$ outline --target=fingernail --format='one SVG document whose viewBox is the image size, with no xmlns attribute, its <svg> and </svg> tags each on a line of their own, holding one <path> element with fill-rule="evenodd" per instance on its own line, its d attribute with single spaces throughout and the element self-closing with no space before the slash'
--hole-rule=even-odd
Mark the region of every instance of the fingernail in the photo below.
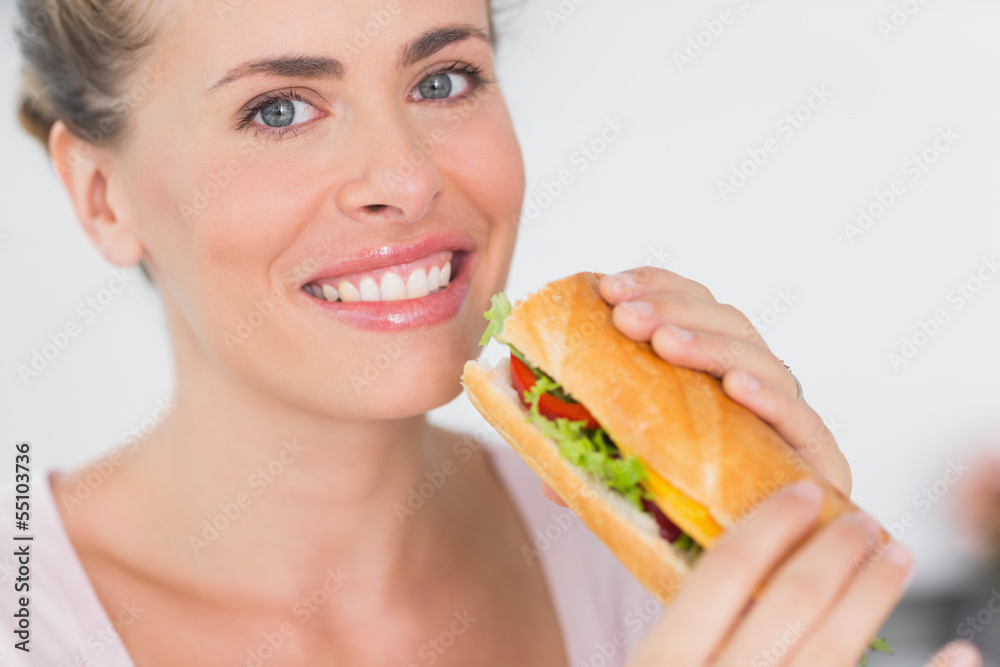
<svg viewBox="0 0 1000 667">
<path fill-rule="evenodd" d="M 823 497 L 822 491 L 817 484 L 808 480 L 803 480 L 792 484 L 787 487 L 788 492 L 798 498 L 803 502 L 812 504 L 820 502 Z"/>
<path fill-rule="evenodd" d="M 667 325 L 667 327 L 675 338 L 682 342 L 691 342 L 693 339 L 693 335 L 690 331 L 671 325 Z"/>
<path fill-rule="evenodd" d="M 635 301 L 626 301 L 621 303 L 620 305 L 639 318 L 646 318 L 653 314 L 653 305 L 647 301 L 637 300 Z"/>
<path fill-rule="evenodd" d="M 744 371 L 740 371 L 741 379 L 744 385 L 747 390 L 753 392 L 758 390 L 761 386 L 760 382 L 755 378 Z"/>
</svg>

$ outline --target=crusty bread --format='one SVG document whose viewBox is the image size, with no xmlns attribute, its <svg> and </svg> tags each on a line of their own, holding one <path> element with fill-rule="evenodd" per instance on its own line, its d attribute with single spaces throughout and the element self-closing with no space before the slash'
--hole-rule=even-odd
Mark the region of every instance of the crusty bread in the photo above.
<svg viewBox="0 0 1000 667">
<path fill-rule="evenodd" d="M 719 380 L 705 372 L 675 366 L 659 358 L 648 343 L 635 342 L 618 331 L 611 320 L 611 308 L 598 293 L 598 273 L 582 272 L 551 283 L 514 306 L 497 339 L 518 349 L 529 362 L 561 383 L 565 390 L 588 409 L 615 442 L 630 450 L 689 498 L 706 507 L 713 519 L 726 530 L 754 511 L 763 500 L 780 487 L 801 479 L 811 479 L 823 489 L 826 498 L 821 522 L 855 508 L 852 503 L 810 467 L 768 424 L 724 394 Z M 658 537 L 653 521 L 561 457 L 556 446 L 526 419 L 527 413 L 511 386 L 506 362 L 492 370 L 478 362 L 468 362 L 462 380 L 472 403 L 542 478 L 562 497 L 642 582 L 664 602 L 668 599 L 688 570 L 683 555 Z M 648 530 L 634 530 L 635 518 L 622 513 L 622 506 L 649 523 Z M 573 500 L 583 494 L 591 500 L 575 508 Z"/>
<path fill-rule="evenodd" d="M 497 340 L 515 346 L 529 362 L 561 383 L 565 390 L 584 405 L 615 441 L 625 446 L 691 499 L 707 507 L 714 520 L 723 528 L 730 528 L 780 486 L 802 479 L 812 479 L 825 490 L 824 521 L 853 507 L 850 501 L 819 475 L 767 424 L 725 394 L 718 379 L 708 373 L 671 365 L 656 355 L 649 344 L 633 341 L 618 331 L 611 320 L 611 308 L 598 292 L 599 274 L 584 272 L 550 283 L 512 309 Z"/>
<path fill-rule="evenodd" d="M 520 402 L 511 384 L 509 362 L 505 358 L 494 368 L 481 361 L 470 361 L 465 365 L 462 382 L 472 403 L 497 431 L 539 476 L 565 500 L 577 515 L 616 555 L 642 584 L 665 604 L 676 592 L 689 570 L 688 557 L 675 549 L 660 536 L 655 522 L 650 515 L 641 512 L 587 473 L 570 463 L 560 455 L 557 445 L 526 419 L 528 412 Z"/>
</svg>

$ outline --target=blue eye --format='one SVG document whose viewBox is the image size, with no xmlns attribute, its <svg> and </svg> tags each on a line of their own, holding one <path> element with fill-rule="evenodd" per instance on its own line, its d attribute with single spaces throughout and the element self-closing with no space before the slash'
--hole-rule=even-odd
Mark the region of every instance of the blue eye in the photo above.
<svg viewBox="0 0 1000 667">
<path fill-rule="evenodd" d="M 255 109 L 257 113 L 253 120 L 268 127 L 281 128 L 311 120 L 320 116 L 318 110 L 302 100 L 284 98 L 267 101 Z"/>
<path fill-rule="evenodd" d="M 420 99 L 445 99 L 454 95 L 460 95 L 469 89 L 471 85 L 466 75 L 450 72 L 444 72 L 427 77 L 416 87 Z"/>
<path fill-rule="evenodd" d="M 466 63 L 454 62 L 444 68 L 432 73 L 427 71 L 424 79 L 414 88 L 410 95 L 411 99 L 418 100 L 440 100 L 464 97 L 468 92 L 476 89 L 483 85 L 495 83 L 493 79 L 487 78 L 480 67 Z"/>
</svg>

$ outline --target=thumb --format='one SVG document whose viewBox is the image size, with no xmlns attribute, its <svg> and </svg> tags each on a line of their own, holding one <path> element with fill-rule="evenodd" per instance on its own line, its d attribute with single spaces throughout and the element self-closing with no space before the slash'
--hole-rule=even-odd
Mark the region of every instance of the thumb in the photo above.
<svg viewBox="0 0 1000 667">
<path fill-rule="evenodd" d="M 954 641 L 945 645 L 924 667 L 982 667 L 982 656 L 976 647 L 966 641 Z"/>
</svg>

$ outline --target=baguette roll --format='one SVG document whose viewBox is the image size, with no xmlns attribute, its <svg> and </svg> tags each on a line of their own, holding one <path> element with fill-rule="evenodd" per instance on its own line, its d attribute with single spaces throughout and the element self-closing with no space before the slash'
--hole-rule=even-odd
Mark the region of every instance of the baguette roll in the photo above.
<svg viewBox="0 0 1000 667">
<path fill-rule="evenodd" d="M 555 380 L 593 416 L 624 455 L 636 455 L 648 472 L 664 481 L 671 494 L 653 494 L 664 514 L 708 549 L 715 538 L 714 532 L 690 522 L 690 507 L 700 508 L 717 532 L 727 530 L 749 515 L 777 489 L 799 480 L 810 479 L 824 491 L 824 504 L 820 524 L 856 507 L 818 473 L 766 423 L 724 394 L 720 380 L 704 372 L 675 366 L 658 357 L 648 343 L 633 341 L 617 330 L 611 320 L 611 306 L 598 294 L 598 274 L 585 271 L 551 283 L 514 306 L 495 338 L 515 348 L 529 364 Z M 515 450 L 662 603 L 672 598 L 694 563 L 694 554 L 676 548 L 660 536 L 655 519 L 599 480 L 561 456 L 558 444 L 541 433 L 512 386 L 508 359 L 493 367 L 479 360 L 466 363 L 461 380 L 473 405 Z"/>
</svg>

